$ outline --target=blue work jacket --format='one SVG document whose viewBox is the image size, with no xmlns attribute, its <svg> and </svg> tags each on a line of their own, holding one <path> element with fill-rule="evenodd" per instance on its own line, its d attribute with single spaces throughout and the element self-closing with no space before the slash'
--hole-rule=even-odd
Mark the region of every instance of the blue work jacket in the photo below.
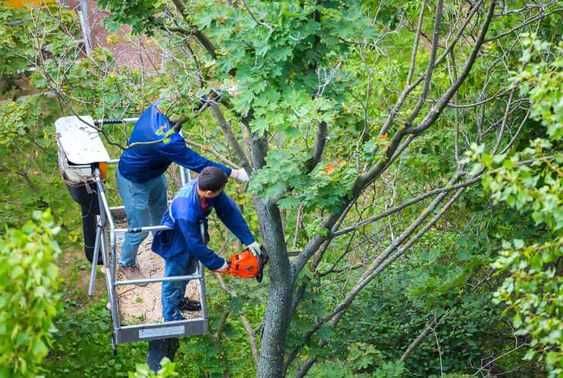
<svg viewBox="0 0 563 378">
<path fill-rule="evenodd" d="M 231 169 L 221 164 L 208 160 L 189 148 L 180 133 L 171 131 L 173 126 L 170 121 L 158 108 L 156 104 L 152 104 L 144 111 L 135 125 L 128 142 L 129 147 L 123 152 L 120 158 L 118 168 L 122 176 L 135 183 L 143 183 L 162 175 L 172 162 L 199 173 L 204 167 L 213 166 L 220 168 L 229 176 L 231 173 Z"/>
<path fill-rule="evenodd" d="M 209 269 L 215 270 L 221 267 L 225 261 L 206 245 L 201 232 L 201 223 L 206 227 L 207 218 L 213 208 L 214 208 L 219 218 L 227 227 L 243 244 L 247 245 L 254 242 L 254 238 L 238 207 L 230 197 L 223 192 L 217 198 L 207 199 L 208 207 L 203 210 L 197 191 L 197 181 L 193 181 L 182 188 L 172 202 L 168 210 L 163 216 L 162 224 L 172 228 L 172 230 L 158 231 L 153 238 L 152 250 L 166 260 L 182 253 L 186 253 L 198 259 Z"/>
</svg>

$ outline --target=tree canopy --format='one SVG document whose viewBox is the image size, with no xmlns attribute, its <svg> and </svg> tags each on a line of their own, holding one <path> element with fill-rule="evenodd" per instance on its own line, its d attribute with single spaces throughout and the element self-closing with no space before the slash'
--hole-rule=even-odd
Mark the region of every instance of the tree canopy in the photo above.
<svg viewBox="0 0 563 378">
<path fill-rule="evenodd" d="M 242 206 L 245 215 L 271 257 L 266 282 L 261 286 L 233 280 L 210 279 L 211 335 L 182 343 L 184 358 L 174 363 L 181 368 L 189 365 L 191 375 L 273 376 L 425 376 L 455 374 L 534 376 L 559 376 L 562 368 L 561 295 L 561 148 L 562 92 L 560 14 L 563 9 L 559 1 L 383 1 L 138 1 L 98 0 L 97 5 L 108 11 L 109 44 L 127 30 L 152 42 L 162 54 L 160 65 L 148 68 L 119 65 L 109 49 L 100 47 L 87 56 L 79 40 L 79 23 L 72 11 L 56 6 L 23 10 L 0 8 L 0 17 L 15 24 L 1 35 L 3 100 L 0 104 L 0 149 L 5 156 L 29 155 L 36 159 L 4 161 L 0 166 L 5 173 L 0 189 L 10 200 L 0 207 L 0 216 L 10 225 L 21 226 L 32 209 L 50 207 L 57 222 L 62 223 L 61 244 L 70 251 L 79 241 L 79 220 L 57 180 L 52 123 L 57 116 L 86 113 L 96 118 L 132 117 L 158 98 L 170 118 L 185 120 L 183 130 L 193 148 L 214 159 L 247 169 L 252 179 L 248 188 L 231 184 L 228 189 Z M 106 128 L 102 132 L 111 153 L 118 155 L 127 137 L 127 128 Z M 57 361 L 70 347 L 57 338 L 46 365 L 60 375 L 66 366 Z M 201 114 L 194 111 L 194 103 L 213 90 L 223 93 L 222 100 Z M 217 228 L 212 247 L 228 254 L 235 245 L 232 237 Z M 60 317 L 61 336 L 70 325 L 67 317 L 76 310 L 67 306 Z M 34 90 L 24 94 L 13 81 L 27 79 Z M 81 314 L 91 320 L 102 306 L 85 307 Z M 139 366 L 137 374 L 149 374 Z"/>
</svg>

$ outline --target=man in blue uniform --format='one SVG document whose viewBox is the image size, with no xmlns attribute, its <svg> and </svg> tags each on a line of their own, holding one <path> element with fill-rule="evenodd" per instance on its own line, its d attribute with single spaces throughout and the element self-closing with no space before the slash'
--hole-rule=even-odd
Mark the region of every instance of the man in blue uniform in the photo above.
<svg viewBox="0 0 563 378">
<path fill-rule="evenodd" d="M 228 267 L 224 258 L 218 255 L 207 246 L 201 231 L 201 225 L 207 228 L 207 218 L 213 208 L 217 216 L 236 237 L 255 254 L 260 254 L 260 246 L 255 240 L 237 205 L 223 190 L 228 178 L 222 170 L 216 167 L 206 167 L 200 174 L 196 180 L 182 188 L 172 202 L 168 211 L 163 215 L 162 224 L 173 229 L 164 231 L 158 231 L 153 239 L 152 250 L 165 259 L 165 277 L 185 275 L 190 273 L 198 259 L 210 270 L 223 271 Z M 162 287 L 163 317 L 165 321 L 179 320 L 183 319 L 179 306 L 184 297 L 187 281 L 164 281 Z"/>
<path fill-rule="evenodd" d="M 118 189 L 124 205 L 129 227 L 134 228 L 159 224 L 161 218 L 167 207 L 166 182 L 163 174 L 172 162 L 199 173 L 207 166 L 217 167 L 227 175 L 242 181 L 248 181 L 248 176 L 244 169 L 235 170 L 206 159 L 187 147 L 186 142 L 180 133 L 163 113 L 158 109 L 157 104 L 152 104 L 144 111 L 135 125 L 129 140 L 127 149 L 123 152 L 120 158 L 117 173 L 117 181 Z M 127 279 L 138 279 L 144 278 L 136 262 L 136 257 L 139 246 L 149 233 L 126 233 L 119 260 L 121 270 Z"/>
<path fill-rule="evenodd" d="M 220 272 L 227 269 L 228 265 L 224 258 L 218 255 L 206 245 L 207 232 L 201 232 L 201 224 L 206 229 L 208 216 L 214 208 L 218 217 L 225 225 L 253 254 L 257 255 L 261 253 L 261 247 L 255 240 L 237 205 L 223 190 L 228 180 L 228 176 L 219 167 L 207 167 L 201 171 L 197 179 L 183 187 L 176 196 L 162 220 L 162 224 L 168 226 L 172 230 L 158 231 L 155 235 L 151 249 L 165 259 L 165 277 L 186 275 L 194 273 L 197 262 L 201 261 L 208 269 Z M 182 320 L 181 306 L 188 281 L 165 281 L 162 285 L 162 297 L 163 317 L 165 321 Z M 160 361 L 164 356 L 172 359 L 178 345 L 177 339 L 164 339 L 149 342 L 148 364 L 155 372 L 160 366 Z"/>
</svg>

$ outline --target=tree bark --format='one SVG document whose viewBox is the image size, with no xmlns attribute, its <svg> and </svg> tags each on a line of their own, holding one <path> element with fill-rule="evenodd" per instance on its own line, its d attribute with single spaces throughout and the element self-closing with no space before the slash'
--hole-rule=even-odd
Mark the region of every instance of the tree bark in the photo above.
<svg viewBox="0 0 563 378">
<path fill-rule="evenodd" d="M 260 357 L 257 372 L 257 377 L 282 377 L 284 370 L 284 357 L 285 343 L 289 322 L 292 293 L 292 274 L 287 253 L 287 248 L 285 243 L 283 227 L 279 210 L 275 205 L 256 198 L 254 202 L 259 217 L 262 230 L 263 241 L 270 258 L 269 271 L 270 282 L 268 303 L 264 320 L 264 329 L 261 341 Z"/>
</svg>

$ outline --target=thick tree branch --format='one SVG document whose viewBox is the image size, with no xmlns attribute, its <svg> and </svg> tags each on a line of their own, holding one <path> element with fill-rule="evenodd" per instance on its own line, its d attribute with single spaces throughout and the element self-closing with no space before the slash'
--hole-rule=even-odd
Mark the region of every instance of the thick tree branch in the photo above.
<svg viewBox="0 0 563 378">
<path fill-rule="evenodd" d="M 315 144 L 312 156 L 305 164 L 305 172 L 311 172 L 315 167 L 321 160 L 323 151 L 326 144 L 327 138 L 327 124 L 323 121 L 321 121 L 318 126 L 317 131 Z"/>
<path fill-rule="evenodd" d="M 216 54 L 216 50 L 213 44 L 198 28 L 192 27 L 192 30 L 190 32 L 206 50 L 213 59 L 216 59 L 217 55 Z M 186 22 L 188 22 L 185 13 L 185 6 L 182 0 L 172 0 L 175 6 Z"/>
</svg>

